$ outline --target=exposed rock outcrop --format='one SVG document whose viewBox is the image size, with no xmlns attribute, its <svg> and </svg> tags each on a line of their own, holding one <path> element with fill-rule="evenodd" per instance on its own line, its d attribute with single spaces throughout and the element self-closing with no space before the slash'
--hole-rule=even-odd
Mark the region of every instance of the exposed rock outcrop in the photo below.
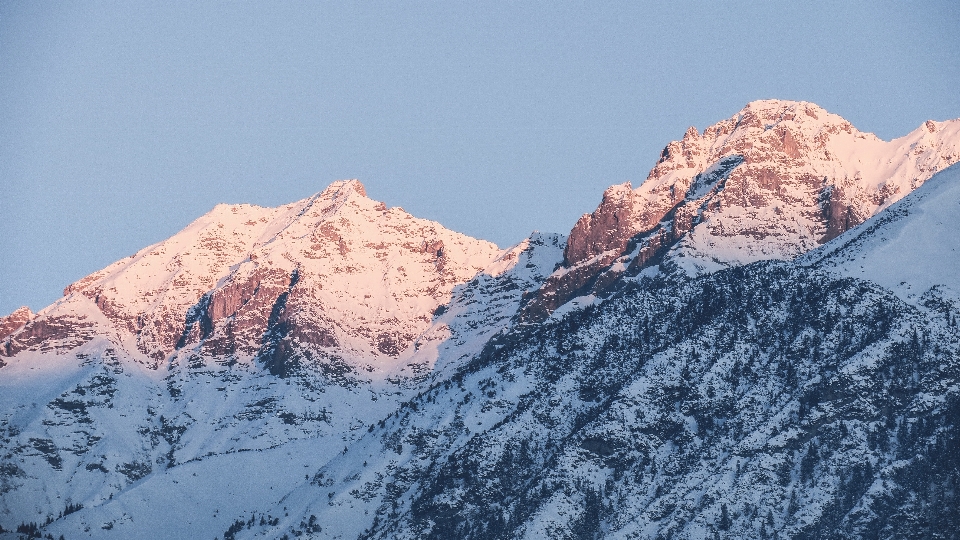
<svg viewBox="0 0 960 540">
<path fill-rule="evenodd" d="M 9 315 L 0 318 L 0 340 L 4 339 L 13 333 L 29 321 L 34 318 L 35 314 L 26 306 L 22 306 Z"/>
<path fill-rule="evenodd" d="M 71 350 L 92 340 L 97 334 L 97 327 L 84 316 L 63 315 L 38 317 L 25 324 L 22 328 L 0 344 L 0 356 L 12 357 L 22 351 L 29 350 L 35 350 L 41 352 L 61 352 Z"/>
</svg>

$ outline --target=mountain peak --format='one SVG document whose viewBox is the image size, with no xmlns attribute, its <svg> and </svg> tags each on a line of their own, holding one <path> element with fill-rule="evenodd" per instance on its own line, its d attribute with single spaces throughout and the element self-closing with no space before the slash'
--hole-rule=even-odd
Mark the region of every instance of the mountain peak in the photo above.
<svg viewBox="0 0 960 540">
<path fill-rule="evenodd" d="M 734 116 L 706 128 L 701 134 L 689 128 L 680 140 L 668 143 L 644 182 L 631 191 L 629 183 L 609 187 L 596 211 L 580 218 L 569 235 L 564 266 L 538 291 L 543 307 L 535 299 L 525 309 L 543 316 L 575 296 L 594 293 L 616 280 L 615 275 L 598 276 L 606 272 L 635 274 L 669 255 L 682 268 L 694 274 L 765 259 L 788 259 L 810 250 L 857 225 L 912 191 L 935 173 L 960 160 L 960 121 L 928 122 L 904 137 L 888 142 L 858 130 L 844 119 L 808 101 L 762 100 L 750 102 Z"/>
<path fill-rule="evenodd" d="M 753 101 L 747 104 L 735 115 L 726 121 L 722 121 L 704 130 L 704 136 L 711 134 L 733 139 L 745 137 L 754 138 L 759 134 L 772 130 L 778 132 L 789 131 L 795 136 L 813 138 L 824 132 L 843 132 L 860 136 L 874 136 L 859 131 L 843 117 L 827 111 L 815 103 L 799 101 L 769 99 Z M 737 136 L 733 136 L 733 132 L 737 132 Z"/>
<path fill-rule="evenodd" d="M 428 326 L 434 309 L 448 302 L 453 288 L 473 278 L 502 252 L 495 244 L 465 236 L 367 197 L 363 185 L 358 180 L 340 180 L 310 198 L 271 209 L 249 205 L 219 205 L 175 235 L 76 282 L 65 289 L 65 296 L 43 319 L 58 318 L 57 332 L 63 333 L 65 346 L 84 342 L 95 331 L 78 331 L 95 325 L 102 335 L 118 335 L 117 344 L 152 368 L 181 356 L 199 355 L 208 358 L 260 359 L 278 374 L 287 369 L 273 361 L 294 356 L 292 350 L 311 351 L 324 350 L 355 362 L 390 363 Z M 52 325 L 40 325 L 11 342 L 7 356 L 51 338 Z"/>
<path fill-rule="evenodd" d="M 774 117 L 786 114 L 802 114 L 807 117 L 814 120 L 819 120 L 824 117 L 844 120 L 840 116 L 827 111 L 815 103 L 803 101 L 772 99 L 765 99 L 761 100 L 755 100 L 748 103 L 739 111 L 739 115 L 753 114 L 768 117 Z"/>
<path fill-rule="evenodd" d="M 340 180 L 332 182 L 330 185 L 321 192 L 321 197 L 331 197 L 339 194 L 354 193 L 358 194 L 363 197 L 368 197 L 364 186 L 358 179 L 348 179 L 346 180 Z"/>
<path fill-rule="evenodd" d="M 746 104 L 740 112 L 741 114 L 747 111 L 781 111 L 795 109 L 813 109 L 811 110 L 826 112 L 823 108 L 816 104 L 811 102 L 792 100 L 773 99 L 766 99 L 754 100 Z"/>
</svg>

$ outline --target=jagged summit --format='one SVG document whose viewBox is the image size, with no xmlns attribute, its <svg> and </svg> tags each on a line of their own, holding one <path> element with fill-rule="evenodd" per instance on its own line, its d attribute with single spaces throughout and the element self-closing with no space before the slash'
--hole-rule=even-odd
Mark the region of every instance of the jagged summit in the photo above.
<svg viewBox="0 0 960 540">
<path fill-rule="evenodd" d="M 852 228 L 906 195 L 935 173 L 960 160 L 960 119 L 943 122 L 929 121 L 906 136 L 887 142 L 853 127 L 848 121 L 811 103 L 774 100 L 753 101 L 732 117 L 708 127 L 701 134 L 694 128 L 688 129 L 681 140 L 669 143 L 643 183 L 635 188 L 628 183 L 607 188 L 597 210 L 580 218 L 571 231 L 565 252 L 565 267 L 550 279 L 525 308 L 526 317 L 543 317 L 573 297 L 597 292 L 625 272 L 631 276 L 666 256 L 687 272 L 696 273 L 767 259 L 788 259 L 810 250 Z"/>
<path fill-rule="evenodd" d="M 358 180 L 336 181 L 318 194 L 284 206 L 269 208 L 243 204 L 218 206 L 169 239 L 148 247 L 66 287 L 64 298 L 6 341 L 4 353 L 9 356 L 47 341 L 66 351 L 99 335 L 110 335 L 127 352 L 154 366 L 175 356 L 290 358 L 294 349 L 320 348 L 359 361 L 376 363 L 399 354 L 429 323 L 434 309 L 448 301 L 453 287 L 470 279 L 502 252 L 495 244 L 465 236 L 369 198 Z M 274 370 L 286 369 L 270 363 Z"/>
<path fill-rule="evenodd" d="M 768 118 L 778 118 L 786 111 L 797 110 L 802 111 L 809 117 L 817 121 L 842 125 L 850 123 L 840 116 L 827 111 L 815 103 L 799 100 L 788 100 L 772 98 L 755 100 L 746 104 L 736 115 L 743 115 L 752 114 L 756 116 Z"/>
<path fill-rule="evenodd" d="M 351 190 L 363 197 L 368 197 L 364 186 L 358 179 L 350 179 L 348 180 L 339 180 L 332 183 L 321 193 L 321 196 L 330 193 L 336 193 L 345 192 Z"/>
<path fill-rule="evenodd" d="M 960 121 L 928 122 L 906 136 L 886 143 L 870 133 L 859 132 L 848 121 L 811 103 L 774 100 L 751 102 L 733 117 L 706 128 L 701 136 L 692 126 L 681 140 L 668 143 L 646 180 L 634 190 L 629 183 L 608 189 L 598 210 L 582 218 L 572 232 L 567 252 L 568 263 L 575 264 L 612 249 L 621 252 L 629 237 L 654 227 L 666 214 L 683 202 L 718 203 L 722 206 L 743 209 L 726 227 L 701 227 L 701 233 L 724 238 L 744 237 L 757 240 L 781 236 L 782 242 L 755 242 L 750 246 L 737 245 L 751 252 L 745 257 L 760 258 L 793 255 L 842 232 L 908 193 L 937 171 L 960 159 Z M 756 209 L 799 207 L 798 226 L 780 227 L 768 216 L 756 214 Z M 599 241 L 592 231 L 598 227 L 610 241 Z M 615 234 L 606 230 L 611 216 L 616 216 Z M 720 259 L 734 256 L 725 252 Z M 711 215 L 716 210 L 703 208 Z"/>
</svg>

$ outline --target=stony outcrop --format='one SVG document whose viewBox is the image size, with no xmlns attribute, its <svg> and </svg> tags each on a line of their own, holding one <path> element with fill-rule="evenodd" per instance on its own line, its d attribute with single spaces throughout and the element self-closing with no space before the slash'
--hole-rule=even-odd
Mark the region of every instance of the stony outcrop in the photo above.
<svg viewBox="0 0 960 540">
<path fill-rule="evenodd" d="M 40 352 L 52 352 L 57 353 L 72 350 L 92 340 L 97 334 L 97 327 L 84 316 L 66 316 L 46 316 L 37 318 L 27 323 L 4 342 L 0 344 L 0 356 L 12 357 L 22 351 L 33 350 Z"/>
<path fill-rule="evenodd" d="M 635 200 L 630 183 L 609 187 L 604 193 L 599 207 L 591 214 L 582 216 L 571 231 L 565 251 L 565 265 L 570 266 L 607 252 L 622 253 L 632 236 L 631 231 L 638 226 L 633 224 L 635 211 L 634 206 Z"/>
<path fill-rule="evenodd" d="M 0 340 L 3 340 L 36 316 L 27 306 L 22 306 L 9 315 L 0 318 Z"/>
</svg>

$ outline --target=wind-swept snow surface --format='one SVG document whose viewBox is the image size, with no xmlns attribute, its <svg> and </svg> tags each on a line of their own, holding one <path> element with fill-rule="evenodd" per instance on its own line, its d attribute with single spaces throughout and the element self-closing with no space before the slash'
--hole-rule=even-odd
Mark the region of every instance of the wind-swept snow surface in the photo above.
<svg viewBox="0 0 960 540">
<path fill-rule="evenodd" d="M 960 166 L 953 166 L 935 176 L 888 211 L 879 215 L 807 257 L 810 261 L 818 261 L 819 265 L 845 275 L 869 280 L 896 292 L 905 299 L 916 300 L 929 291 L 960 301 Z"/>
</svg>

